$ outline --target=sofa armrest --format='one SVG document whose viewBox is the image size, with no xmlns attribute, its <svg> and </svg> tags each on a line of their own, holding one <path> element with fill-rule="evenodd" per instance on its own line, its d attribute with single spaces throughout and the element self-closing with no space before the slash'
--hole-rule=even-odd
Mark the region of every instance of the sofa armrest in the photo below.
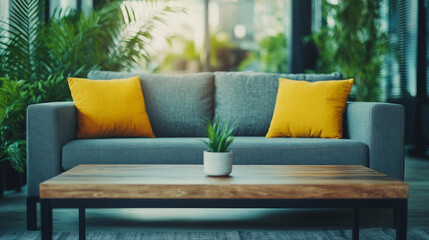
<svg viewBox="0 0 429 240">
<path fill-rule="evenodd" d="M 30 105 L 27 110 L 27 165 L 28 197 L 39 197 L 39 184 L 44 181 L 61 173 L 62 172 L 61 161 L 61 154 L 64 144 L 76 138 L 77 132 L 77 112 L 73 102 L 54 102 L 50 103 L 46 103 Z"/>
<path fill-rule="evenodd" d="M 404 108 L 402 105 L 386 103 L 354 102 L 349 102 L 346 111 L 346 118 L 345 137 L 355 140 L 361 141 L 367 144 L 369 148 L 369 167 L 386 174 L 397 179 L 404 180 Z"/>
</svg>

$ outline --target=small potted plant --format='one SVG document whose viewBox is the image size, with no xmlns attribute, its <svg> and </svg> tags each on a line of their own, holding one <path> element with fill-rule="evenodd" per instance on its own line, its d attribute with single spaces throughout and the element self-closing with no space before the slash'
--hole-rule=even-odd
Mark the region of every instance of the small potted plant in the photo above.
<svg viewBox="0 0 429 240">
<path fill-rule="evenodd" d="M 222 122 L 220 118 L 216 118 L 213 122 L 208 119 L 204 120 L 205 126 L 205 133 L 208 140 L 202 140 L 207 145 L 208 149 L 207 151 L 204 151 L 204 172 L 209 176 L 226 176 L 230 174 L 232 170 L 232 165 L 233 153 L 227 149 L 232 142 L 234 138 L 232 136 L 233 131 L 237 128 L 237 122 L 236 122 L 229 126 L 228 122 Z"/>
</svg>

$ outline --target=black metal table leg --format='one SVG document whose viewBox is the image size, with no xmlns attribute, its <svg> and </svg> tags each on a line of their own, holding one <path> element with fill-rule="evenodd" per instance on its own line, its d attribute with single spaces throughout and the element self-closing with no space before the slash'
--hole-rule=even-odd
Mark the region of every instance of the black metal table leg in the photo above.
<svg viewBox="0 0 429 240">
<path fill-rule="evenodd" d="M 79 240 L 85 240 L 86 235 L 85 232 L 86 232 L 85 227 L 85 208 L 79 208 Z"/>
<path fill-rule="evenodd" d="M 308 206 L 316 208 L 349 208 L 353 209 L 354 215 L 354 220 L 352 232 L 353 239 L 359 239 L 359 228 L 360 208 L 394 208 L 396 212 L 396 240 L 407 240 L 407 215 L 408 199 L 306 199 L 211 199 L 115 199 L 41 199 L 42 215 L 42 240 L 52 240 L 52 208 L 70 208 L 79 209 L 79 239 L 84 240 L 86 236 L 85 231 L 85 208 L 148 208 L 190 208 L 194 207 L 207 208 L 259 208 L 263 207 L 280 208 L 302 208 Z"/>
<path fill-rule="evenodd" d="M 37 230 L 37 197 L 27 197 L 27 230 Z"/>
<path fill-rule="evenodd" d="M 50 202 L 49 209 L 49 222 L 48 220 L 49 224 L 49 237 L 50 235 L 52 239 L 53 231 L 53 211 L 52 202 Z"/>
<path fill-rule="evenodd" d="M 402 200 L 398 200 L 397 209 L 397 215 L 396 220 L 397 218 L 396 227 L 396 239 L 399 240 L 406 240 L 407 238 L 407 222 L 408 200 L 406 199 L 400 199 Z"/>
<path fill-rule="evenodd" d="M 43 200 L 42 198 L 41 203 L 41 230 L 42 240 L 52 240 L 52 227 L 53 229 L 52 222 L 52 208 L 50 200 Z"/>
<path fill-rule="evenodd" d="M 354 208 L 354 223 L 352 233 L 352 239 L 354 240 L 358 240 L 359 238 L 359 208 Z"/>
<path fill-rule="evenodd" d="M 397 216 L 398 212 L 397 214 L 397 209 L 395 208 L 393 208 L 393 229 L 396 229 L 397 220 Z"/>
</svg>

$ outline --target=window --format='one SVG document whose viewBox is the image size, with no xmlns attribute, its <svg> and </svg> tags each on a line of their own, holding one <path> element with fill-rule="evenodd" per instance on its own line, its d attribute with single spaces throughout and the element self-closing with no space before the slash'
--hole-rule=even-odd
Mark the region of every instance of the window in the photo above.
<svg viewBox="0 0 429 240">
<path fill-rule="evenodd" d="M 49 4 L 48 8 L 50 16 L 54 15 L 55 10 L 60 8 L 64 10 L 69 9 L 79 9 L 83 10 L 85 9 L 92 8 L 93 6 L 93 0 L 49 0 L 45 1 L 50 3 Z"/>
<path fill-rule="evenodd" d="M 208 17 L 210 53 L 210 70 L 225 71 L 242 70 L 276 72 L 287 72 L 287 41 L 290 24 L 289 10 L 290 0 L 210 0 L 208 7 Z M 167 17 L 168 26 L 160 26 L 153 31 L 154 39 L 151 44 L 152 62 L 148 63 L 148 70 L 173 73 L 182 72 L 194 72 L 203 71 L 206 52 L 204 39 L 205 31 L 205 13 L 204 8 L 207 0 L 170 1 L 169 5 L 185 9 L 186 13 L 177 13 Z M 123 4 L 131 4 L 130 0 Z M 142 11 L 135 7 L 135 11 Z"/>
<path fill-rule="evenodd" d="M 395 98 L 407 98 L 416 97 L 417 91 L 417 80 L 416 76 L 417 56 L 417 29 L 418 23 L 417 14 L 417 0 L 407 0 L 405 1 L 391 1 L 389 8 L 389 39 L 392 49 L 387 67 L 388 76 L 386 84 L 386 91 L 388 99 Z"/>
</svg>

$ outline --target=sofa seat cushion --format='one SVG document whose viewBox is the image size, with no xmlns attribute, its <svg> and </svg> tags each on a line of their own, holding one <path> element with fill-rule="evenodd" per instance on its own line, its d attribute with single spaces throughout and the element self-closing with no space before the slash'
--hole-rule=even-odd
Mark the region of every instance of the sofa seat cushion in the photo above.
<svg viewBox="0 0 429 240">
<path fill-rule="evenodd" d="M 94 80 L 128 78 L 134 76 L 139 76 L 141 81 L 141 86 L 145 102 L 146 110 L 154 133 L 156 137 L 204 137 L 204 132 L 201 119 L 213 119 L 214 73 L 199 73 L 193 74 L 171 75 L 140 73 L 127 73 L 103 71 L 92 71 L 88 74 L 88 78 Z"/>
<path fill-rule="evenodd" d="M 64 146 L 62 152 L 62 168 L 67 170 L 79 164 L 203 164 L 203 152 L 206 148 L 199 138 L 156 138 L 152 139 L 142 138 L 112 138 L 110 139 L 82 139 L 71 141 Z M 253 165 L 264 164 L 269 165 L 276 164 L 280 165 L 284 164 L 327 165 L 360 165 L 369 166 L 368 157 L 368 148 L 366 144 L 359 141 L 344 139 L 280 138 L 268 139 L 264 137 L 236 137 L 230 148 L 234 153 L 234 164 L 246 164 Z"/>
<path fill-rule="evenodd" d="M 215 117 L 220 117 L 225 120 L 236 121 L 238 118 L 238 127 L 235 132 L 235 136 L 265 136 L 268 131 L 274 110 L 279 83 L 279 78 L 285 78 L 295 80 L 305 80 L 311 82 L 325 80 L 340 80 L 342 75 L 338 73 L 326 74 L 286 74 L 264 73 L 242 72 L 215 72 L 215 108 L 214 113 Z"/>
</svg>

